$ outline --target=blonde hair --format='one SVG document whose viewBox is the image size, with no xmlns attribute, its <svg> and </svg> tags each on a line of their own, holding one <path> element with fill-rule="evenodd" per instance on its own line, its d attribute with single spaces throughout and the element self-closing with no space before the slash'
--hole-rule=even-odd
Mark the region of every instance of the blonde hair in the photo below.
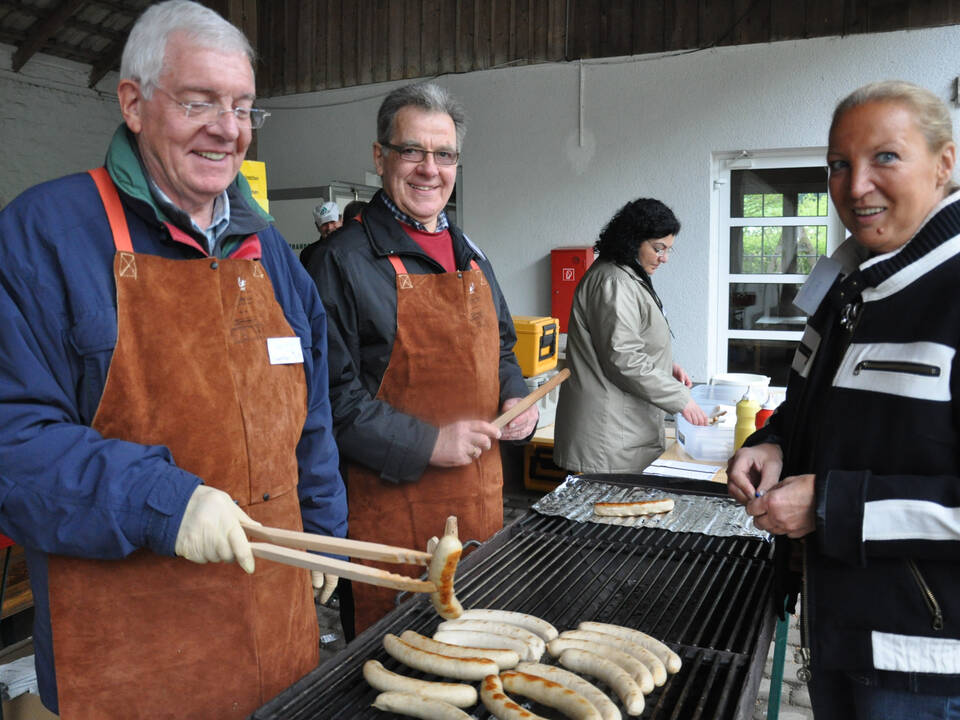
<svg viewBox="0 0 960 720">
<path fill-rule="evenodd" d="M 831 134 L 842 115 L 852 108 L 871 102 L 897 102 L 910 109 L 914 117 L 917 127 L 924 136 L 931 152 L 939 151 L 945 145 L 953 140 L 953 129 L 952 120 L 945 104 L 935 95 L 927 89 L 905 81 L 888 80 L 868 84 L 852 92 L 836 106 L 830 128 Z"/>
</svg>

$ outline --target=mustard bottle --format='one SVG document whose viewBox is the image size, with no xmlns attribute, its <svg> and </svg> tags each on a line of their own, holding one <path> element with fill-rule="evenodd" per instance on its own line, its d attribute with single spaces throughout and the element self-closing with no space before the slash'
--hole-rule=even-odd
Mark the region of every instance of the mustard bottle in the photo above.
<svg viewBox="0 0 960 720">
<path fill-rule="evenodd" d="M 745 441 L 752 433 L 756 431 L 756 415 L 760 409 L 760 405 L 750 397 L 749 388 L 744 396 L 736 405 L 736 422 L 734 436 L 734 452 L 740 449 Z"/>
</svg>

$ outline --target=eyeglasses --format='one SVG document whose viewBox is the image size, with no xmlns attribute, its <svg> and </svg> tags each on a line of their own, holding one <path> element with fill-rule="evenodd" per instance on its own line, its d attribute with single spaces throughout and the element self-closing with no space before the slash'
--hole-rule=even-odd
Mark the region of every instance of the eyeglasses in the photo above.
<svg viewBox="0 0 960 720">
<path fill-rule="evenodd" d="M 404 160 L 409 162 L 418 163 L 423 162 L 426 158 L 427 154 L 432 154 L 437 165 L 446 166 L 457 165 L 460 153 L 455 151 L 443 150 L 430 151 L 422 148 L 411 146 L 398 146 L 388 143 L 380 143 L 380 145 L 394 151 Z"/>
<path fill-rule="evenodd" d="M 669 247 L 661 243 L 655 243 L 651 242 L 650 244 L 655 253 L 658 257 L 662 259 L 667 257 L 671 255 L 674 251 L 674 247 Z"/>
<path fill-rule="evenodd" d="M 239 107 L 224 109 L 217 104 L 206 102 L 181 102 L 167 90 L 155 84 L 155 87 L 185 110 L 185 117 L 199 124 L 210 125 L 217 123 L 223 114 L 232 114 L 240 126 L 248 126 L 252 129 L 260 129 L 271 114 L 264 110 L 253 108 Z"/>
</svg>

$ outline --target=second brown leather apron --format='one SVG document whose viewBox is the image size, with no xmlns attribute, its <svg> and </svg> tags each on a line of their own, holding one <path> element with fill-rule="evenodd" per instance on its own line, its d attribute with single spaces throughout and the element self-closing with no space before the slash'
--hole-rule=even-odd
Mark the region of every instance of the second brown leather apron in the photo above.
<svg viewBox="0 0 960 720">
<path fill-rule="evenodd" d="M 389 258 L 397 272 L 397 330 L 389 363 L 376 397 L 401 411 L 439 427 L 463 419 L 494 418 L 499 406 L 499 364 L 500 340 L 498 320 L 489 285 L 475 263 L 471 271 L 408 275 L 399 259 L 394 256 Z M 470 465 L 454 468 L 428 467 L 417 482 L 398 485 L 381 480 L 379 474 L 353 462 L 348 467 L 349 537 L 423 550 L 429 537 L 442 535 L 447 515 L 457 515 L 460 539 L 485 540 L 502 527 L 502 471 L 497 442 Z M 397 591 L 353 582 L 356 632 L 360 632 L 392 609 Z M 415 576 L 423 573 L 423 567 L 364 563 Z"/>
<path fill-rule="evenodd" d="M 103 394 L 92 426 L 105 437 L 168 447 L 177 466 L 202 478 L 206 484 L 228 492 L 252 518 L 268 525 L 301 530 L 296 449 L 306 415 L 306 384 L 302 364 L 269 364 L 266 338 L 294 336 L 274 295 L 272 284 L 258 261 L 231 259 L 172 260 L 133 252 L 123 212 L 108 174 L 93 170 L 114 231 L 118 337 Z M 141 550 L 122 560 L 104 561 L 58 556 L 49 557 L 49 595 L 60 714 L 65 719 L 243 718 L 315 667 L 318 659 L 318 629 L 308 572 L 260 559 L 252 576 L 235 564 L 198 564 Z"/>
</svg>

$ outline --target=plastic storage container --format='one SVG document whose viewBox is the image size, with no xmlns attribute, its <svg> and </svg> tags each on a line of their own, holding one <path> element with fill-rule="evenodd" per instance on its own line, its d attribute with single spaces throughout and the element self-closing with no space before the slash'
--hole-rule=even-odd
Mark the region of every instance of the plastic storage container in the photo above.
<svg viewBox="0 0 960 720">
<path fill-rule="evenodd" d="M 552 317 L 520 316 L 512 316 L 517 336 L 517 342 L 514 348 L 523 376 L 528 378 L 538 375 L 556 367 L 558 355 L 558 331 L 559 321 Z"/>
<path fill-rule="evenodd" d="M 744 386 L 749 388 L 750 398 L 761 405 L 768 397 L 768 390 L 771 379 L 769 376 L 747 373 L 721 373 L 712 377 L 710 381 L 710 385 L 727 386 Z"/>
<path fill-rule="evenodd" d="M 568 473 L 553 462 L 553 439 L 542 440 L 535 437 L 524 446 L 524 485 L 526 489 L 544 492 L 550 492 L 566 479 Z"/>
<path fill-rule="evenodd" d="M 727 410 L 720 423 L 704 426 L 694 426 L 687 422 L 680 413 L 676 413 L 676 430 L 677 440 L 685 451 L 694 459 L 713 462 L 725 462 L 733 455 L 734 441 L 734 429 L 736 418 L 736 404 L 747 391 L 747 385 L 699 385 L 691 389 L 691 398 L 711 417 L 719 410 Z"/>
<path fill-rule="evenodd" d="M 539 412 L 539 418 L 538 427 L 544 427 L 555 422 L 556 409 L 561 385 L 557 385 L 536 402 Z M 531 377 L 524 378 L 529 393 L 533 392 L 557 374 L 559 370 L 553 369 Z"/>
</svg>

